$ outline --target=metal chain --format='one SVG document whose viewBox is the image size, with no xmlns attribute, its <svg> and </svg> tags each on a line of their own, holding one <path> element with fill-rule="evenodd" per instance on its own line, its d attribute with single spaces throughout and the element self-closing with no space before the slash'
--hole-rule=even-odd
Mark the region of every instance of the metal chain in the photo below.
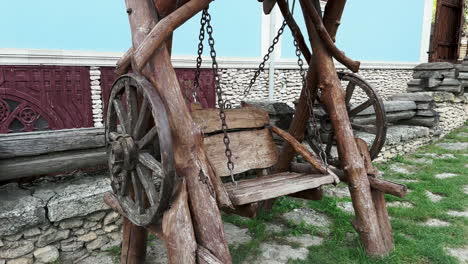
<svg viewBox="0 0 468 264">
<path fill-rule="evenodd" d="M 312 96 L 306 86 L 306 75 L 305 71 L 303 67 L 304 63 L 301 57 L 302 53 L 299 46 L 297 41 L 294 39 L 294 45 L 296 49 L 295 53 L 298 59 L 297 63 L 300 69 L 300 73 L 302 80 L 302 89 L 304 89 L 307 100 L 307 106 L 309 113 L 310 122 L 312 125 L 312 130 L 313 128 L 315 138 L 317 138 L 317 147 L 320 153 L 317 153 L 322 161 L 325 165 L 327 169 L 329 165 L 327 160 L 327 156 L 325 151 L 323 148 L 323 142 L 322 142 L 319 130 L 317 126 L 317 119 L 313 110 L 315 103 L 315 96 Z"/>
<path fill-rule="evenodd" d="M 264 72 L 264 68 L 266 63 L 270 58 L 270 57 L 274 50 L 276 45 L 279 41 L 279 39 L 283 33 L 286 26 L 287 26 L 287 22 L 284 20 L 281 27 L 279 29 L 277 33 L 277 34 L 273 40 L 273 42 L 269 48 L 267 54 L 264 55 L 263 60 L 259 65 L 258 68 L 254 74 L 253 78 L 250 81 L 249 85 L 245 90 L 244 88 L 243 94 L 244 98 L 249 94 L 252 88 L 261 72 Z"/>
<path fill-rule="evenodd" d="M 197 61 L 194 82 L 194 87 L 193 94 L 192 94 L 194 102 L 196 103 L 198 102 L 197 98 L 198 92 L 200 88 L 200 81 L 199 83 L 201 70 L 202 60 L 202 56 L 204 48 L 203 42 L 205 38 L 205 26 L 207 22 L 206 16 L 206 12 L 202 12 L 202 15 L 200 21 L 200 31 L 199 36 L 198 53 L 197 51 L 198 56 L 196 60 Z"/>
<path fill-rule="evenodd" d="M 217 96 L 217 102 L 220 110 L 219 115 L 221 120 L 223 135 L 223 142 L 225 146 L 225 155 L 227 159 L 227 167 L 230 173 L 231 180 L 237 187 L 237 182 L 234 177 L 233 173 L 234 169 L 234 164 L 232 161 L 232 152 L 230 148 L 230 140 L 227 132 L 228 128 L 226 121 L 226 115 L 225 111 L 224 111 L 226 107 L 231 108 L 231 103 L 227 100 L 222 100 L 223 93 L 222 88 L 220 84 L 219 69 L 218 64 L 216 60 L 215 42 L 213 36 L 213 29 L 211 25 L 211 16 L 208 12 L 208 7 L 203 10 L 202 19 L 205 18 L 206 24 L 206 31 L 208 34 L 208 43 L 210 47 L 210 54 L 212 61 L 212 68 L 214 76 L 215 82 L 215 88 Z"/>
</svg>

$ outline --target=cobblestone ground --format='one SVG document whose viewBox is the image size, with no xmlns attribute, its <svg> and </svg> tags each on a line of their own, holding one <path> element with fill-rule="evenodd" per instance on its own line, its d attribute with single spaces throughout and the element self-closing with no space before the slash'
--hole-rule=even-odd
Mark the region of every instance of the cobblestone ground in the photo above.
<svg viewBox="0 0 468 264">
<path fill-rule="evenodd" d="M 395 238 L 395 251 L 388 257 L 377 260 L 367 258 L 359 241 L 358 236 L 349 223 L 355 217 L 348 189 L 344 184 L 326 187 L 324 199 L 320 201 L 306 201 L 289 198 L 282 198 L 277 201 L 272 212 L 262 214 L 257 219 L 249 219 L 236 216 L 224 216 L 226 233 L 232 254 L 234 263 L 256 263 L 260 264 L 293 263 L 468 263 L 468 127 L 464 127 L 447 136 L 444 140 L 419 149 L 416 153 L 402 157 L 398 157 L 389 162 L 377 165 L 384 178 L 408 185 L 409 194 L 404 199 L 386 196 Z M 167 263 L 165 249 L 161 242 L 152 236 L 149 241 L 147 263 Z M 81 263 L 114 263 L 119 250 L 110 252 L 102 252 L 84 259 Z"/>
</svg>

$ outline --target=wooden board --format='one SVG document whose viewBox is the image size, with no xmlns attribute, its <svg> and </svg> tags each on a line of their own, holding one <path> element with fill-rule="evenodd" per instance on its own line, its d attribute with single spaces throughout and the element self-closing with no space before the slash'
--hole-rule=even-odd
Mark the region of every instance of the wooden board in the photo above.
<svg viewBox="0 0 468 264">
<path fill-rule="evenodd" d="M 234 163 L 234 174 L 240 173 L 249 170 L 254 169 L 267 168 L 276 164 L 278 159 L 277 147 L 276 147 L 269 129 L 265 128 L 266 129 L 247 131 L 233 132 L 229 133 L 230 142 L 230 146 L 233 155 L 232 160 Z M 204 138 L 204 146 L 208 156 L 208 158 L 217 176 L 229 176 L 230 174 L 227 168 L 227 159 L 225 155 L 225 146 L 223 142 L 223 134 L 218 134 Z"/>
<path fill-rule="evenodd" d="M 0 160 L 0 181 L 14 179 L 31 176 L 36 176 L 46 174 L 69 171 L 76 169 L 98 166 L 99 165 L 105 165 L 107 161 L 107 157 L 105 148 L 97 148 L 89 150 L 78 150 L 54 153 L 54 154 L 43 155 L 28 157 L 22 157 L 10 159 Z"/>
<path fill-rule="evenodd" d="M 46 131 L 0 135 L 0 159 L 28 156 L 32 156 L 62 151 L 63 151 L 104 147 L 105 143 L 104 128 L 83 128 L 81 129 L 72 129 L 53 131 Z"/>
<path fill-rule="evenodd" d="M 257 128 L 265 127 L 264 126 L 269 124 L 269 116 L 267 112 L 253 107 L 244 107 L 240 109 L 225 109 L 226 117 L 226 122 L 228 126 L 228 129 Z M 198 124 L 201 128 L 204 133 L 210 133 L 220 131 L 222 130 L 221 126 L 221 122 L 219 114 L 219 109 L 204 109 L 200 110 L 196 110 L 191 113 L 194 122 Z"/>
<path fill-rule="evenodd" d="M 280 173 L 253 179 L 244 180 L 239 182 L 237 186 L 233 183 L 224 184 L 234 205 L 241 205 L 273 198 L 319 187 L 325 184 L 330 184 L 335 182 L 334 177 L 330 175 L 316 174 L 309 174 L 291 173 Z"/>
</svg>

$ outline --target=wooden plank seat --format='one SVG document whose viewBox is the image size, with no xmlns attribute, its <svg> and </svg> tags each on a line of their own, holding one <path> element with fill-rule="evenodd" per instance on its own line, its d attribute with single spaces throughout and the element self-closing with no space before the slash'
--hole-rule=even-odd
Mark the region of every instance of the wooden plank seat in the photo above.
<svg viewBox="0 0 468 264">
<path fill-rule="evenodd" d="M 233 174 L 237 174 L 253 170 L 257 172 L 274 166 L 278 161 L 278 148 L 273 139 L 272 130 L 278 134 L 277 128 L 270 128 L 268 112 L 249 106 L 238 109 L 226 109 L 226 122 L 228 126 L 228 133 L 234 166 Z M 236 184 L 230 182 L 223 184 L 234 205 L 243 205 L 320 187 L 320 186 L 337 182 L 337 177 L 332 172 L 320 174 L 308 174 L 288 172 L 262 176 L 256 178 L 239 180 Z M 216 174 L 221 177 L 231 176 L 227 166 L 227 159 L 225 155 L 224 134 L 221 128 L 221 123 L 218 109 L 199 109 L 192 112 L 193 119 L 200 127 L 204 134 L 204 147 L 211 165 Z M 282 137 L 289 141 L 294 139 L 286 131 L 281 131 Z M 300 155 L 310 157 L 315 156 L 304 149 Z M 317 162 L 313 162 L 312 166 L 317 166 Z M 324 172 L 323 167 L 318 170 Z"/>
<path fill-rule="evenodd" d="M 226 189 L 234 205 L 242 205 L 265 200 L 298 192 L 319 187 L 326 184 L 331 184 L 335 182 L 334 176 L 328 174 L 324 175 L 320 174 L 303 174 L 299 173 L 285 172 L 286 173 L 281 173 L 269 175 L 258 178 L 248 179 L 240 181 L 237 186 L 233 183 L 229 183 L 225 184 Z"/>
</svg>

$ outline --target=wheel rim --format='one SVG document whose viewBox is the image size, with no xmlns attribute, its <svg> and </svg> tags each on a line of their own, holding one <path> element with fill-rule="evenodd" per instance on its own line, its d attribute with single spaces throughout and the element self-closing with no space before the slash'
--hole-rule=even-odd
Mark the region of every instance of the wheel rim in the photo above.
<svg viewBox="0 0 468 264">
<path fill-rule="evenodd" d="M 369 145 L 369 150 L 372 160 L 377 157 L 385 142 L 387 129 L 386 122 L 386 116 L 383 102 L 375 89 L 367 82 L 357 75 L 350 73 L 338 72 L 338 76 L 341 81 L 345 91 L 345 98 L 346 106 L 352 127 L 357 137 L 363 137 Z M 328 163 L 339 166 L 339 160 L 336 148 L 336 141 L 333 127 L 328 114 L 320 104 L 314 111 L 317 115 L 318 126 L 323 144 L 322 147 L 325 151 Z M 312 149 L 318 154 L 320 153 L 319 142 L 313 137 L 314 133 L 310 132 L 307 140 Z M 376 117 L 371 117 L 372 113 Z"/>
<path fill-rule="evenodd" d="M 143 77 L 136 74 L 122 75 L 114 84 L 109 99 L 106 123 L 106 134 L 111 182 L 111 186 L 129 220 L 140 226 L 146 226 L 160 219 L 164 211 L 168 208 L 176 176 L 174 166 L 174 158 L 170 128 L 165 108 L 159 95 L 150 83 Z"/>
</svg>

